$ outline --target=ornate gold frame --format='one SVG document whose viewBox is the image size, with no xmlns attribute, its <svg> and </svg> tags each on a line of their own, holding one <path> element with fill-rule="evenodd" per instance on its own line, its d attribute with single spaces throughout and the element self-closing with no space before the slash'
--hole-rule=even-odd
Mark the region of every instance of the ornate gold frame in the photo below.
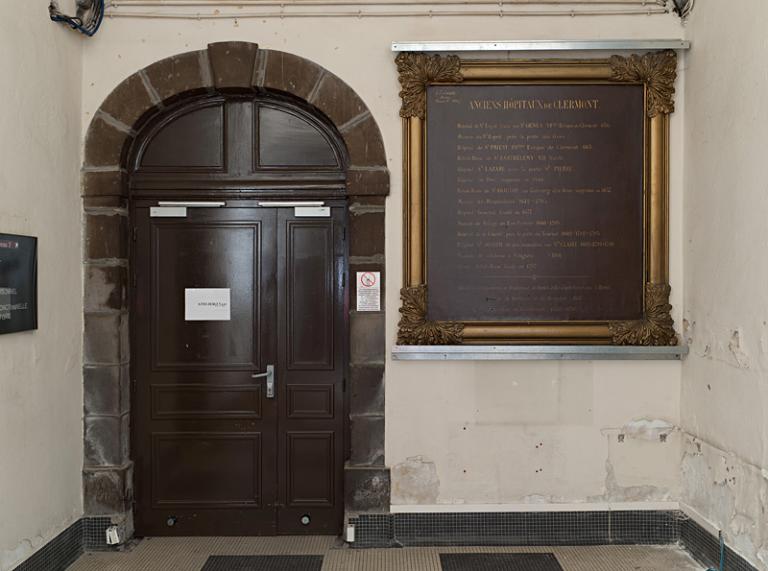
<svg viewBox="0 0 768 571">
<path fill-rule="evenodd" d="M 627 57 L 615 56 L 608 59 L 520 61 L 480 61 L 462 60 L 457 56 L 428 55 L 419 53 L 400 53 L 396 59 L 400 79 L 404 132 L 404 286 L 401 292 L 402 303 L 397 343 L 405 345 L 485 344 L 604 344 L 627 345 L 677 345 L 669 301 L 668 254 L 669 114 L 673 112 L 677 59 L 675 51 L 661 51 Z M 646 109 L 645 134 L 645 271 L 646 279 L 644 316 L 641 320 L 622 322 L 459 322 L 427 321 L 426 247 L 426 191 L 425 146 L 426 90 L 429 85 L 466 83 L 485 84 L 529 83 L 533 81 L 555 83 L 613 83 L 642 84 L 645 88 Z"/>
</svg>

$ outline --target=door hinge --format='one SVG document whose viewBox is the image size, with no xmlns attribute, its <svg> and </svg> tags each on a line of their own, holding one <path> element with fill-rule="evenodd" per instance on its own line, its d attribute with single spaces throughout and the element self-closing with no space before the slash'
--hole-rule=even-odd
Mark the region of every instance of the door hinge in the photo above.
<svg viewBox="0 0 768 571">
<path fill-rule="evenodd" d="M 342 392 L 345 393 L 347 392 L 347 381 L 346 377 L 343 377 L 342 382 Z"/>
<path fill-rule="evenodd" d="M 137 237 L 138 231 L 137 227 L 133 227 L 132 232 L 132 241 L 137 241 Z"/>
</svg>

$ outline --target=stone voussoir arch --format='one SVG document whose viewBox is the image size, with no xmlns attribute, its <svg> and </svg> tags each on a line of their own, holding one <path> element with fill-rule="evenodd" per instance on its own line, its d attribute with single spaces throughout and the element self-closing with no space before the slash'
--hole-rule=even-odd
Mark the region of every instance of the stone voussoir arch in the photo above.
<svg viewBox="0 0 768 571">
<path fill-rule="evenodd" d="M 127 78 L 112 91 L 95 113 L 85 137 L 82 185 L 84 232 L 84 437 L 85 455 L 83 475 L 85 516 L 103 524 L 108 521 L 122 525 L 127 536 L 132 535 L 132 464 L 130 454 L 130 374 L 128 270 L 131 233 L 125 163 L 128 150 L 144 122 L 160 112 L 171 102 L 205 93 L 265 90 L 289 94 L 310 104 L 330 120 L 342 136 L 348 149 L 347 192 L 350 198 L 350 275 L 358 271 L 380 271 L 384 276 L 384 200 L 389 191 L 389 175 L 381 132 L 367 106 L 349 85 L 318 64 L 289 53 L 263 49 L 249 42 L 220 42 L 203 49 L 161 59 Z M 385 312 L 360 314 L 350 313 L 350 384 L 351 454 L 345 473 L 345 505 L 348 513 L 381 512 L 389 509 L 390 476 L 384 461 L 384 391 Z"/>
</svg>

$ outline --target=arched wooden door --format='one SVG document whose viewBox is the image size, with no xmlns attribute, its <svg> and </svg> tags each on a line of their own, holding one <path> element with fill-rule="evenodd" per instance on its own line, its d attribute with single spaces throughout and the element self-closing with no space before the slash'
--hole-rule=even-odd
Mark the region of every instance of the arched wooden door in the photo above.
<svg viewBox="0 0 768 571">
<path fill-rule="evenodd" d="M 344 382 L 347 358 L 347 270 L 345 178 L 346 152 L 335 130 L 309 108 L 280 96 L 247 95 L 201 97 L 180 102 L 146 124 L 138 136 L 128 161 L 132 232 L 132 449 L 135 462 L 136 525 L 137 535 L 217 535 L 338 534 L 343 516 L 342 473 L 346 455 Z"/>
</svg>

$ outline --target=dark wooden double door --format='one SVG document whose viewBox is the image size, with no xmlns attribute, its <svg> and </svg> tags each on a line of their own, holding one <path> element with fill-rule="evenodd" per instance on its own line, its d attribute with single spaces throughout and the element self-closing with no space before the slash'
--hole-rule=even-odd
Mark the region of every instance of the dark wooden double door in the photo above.
<svg viewBox="0 0 768 571">
<path fill-rule="evenodd" d="M 220 207 L 189 208 L 185 218 L 152 217 L 149 202 L 134 205 L 134 278 L 132 318 L 133 450 L 136 466 L 136 527 L 138 535 L 228 535 L 337 534 L 340 530 L 343 508 L 342 474 L 345 455 L 344 388 L 346 334 L 345 303 L 345 207 L 336 204 L 329 218 L 297 218 L 293 208 L 260 207 L 243 201 Z M 229 299 L 230 319 L 191 320 L 188 291 L 212 288 Z M 263 375 L 271 365 L 275 371 L 272 380 Z"/>
</svg>

